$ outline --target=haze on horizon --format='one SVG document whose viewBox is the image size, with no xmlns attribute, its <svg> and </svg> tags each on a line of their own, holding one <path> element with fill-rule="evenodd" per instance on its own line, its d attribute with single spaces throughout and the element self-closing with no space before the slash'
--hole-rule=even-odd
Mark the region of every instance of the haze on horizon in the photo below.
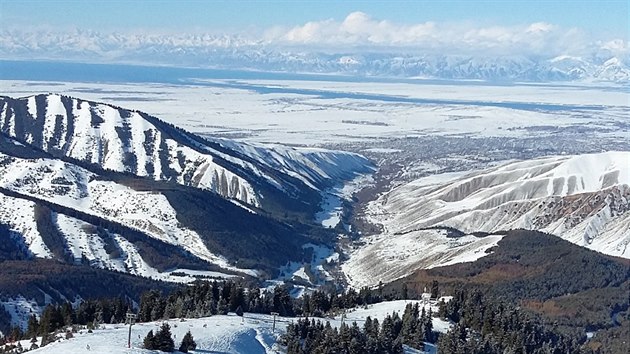
<svg viewBox="0 0 630 354">
<path fill-rule="evenodd" d="M 603 56 L 628 58 L 628 2 L 615 0 L 599 1 L 414 1 L 194 1 L 137 1 L 1 0 L 0 8 L 0 59 L 59 59 L 89 62 L 120 62 L 125 53 L 136 51 L 143 47 L 152 46 L 157 53 L 168 58 L 174 52 L 189 52 L 193 54 L 213 49 L 254 49 L 295 52 L 345 52 L 361 53 L 376 52 L 419 53 L 432 55 L 537 56 Z M 145 60 L 151 61 L 150 55 L 144 55 Z"/>
</svg>

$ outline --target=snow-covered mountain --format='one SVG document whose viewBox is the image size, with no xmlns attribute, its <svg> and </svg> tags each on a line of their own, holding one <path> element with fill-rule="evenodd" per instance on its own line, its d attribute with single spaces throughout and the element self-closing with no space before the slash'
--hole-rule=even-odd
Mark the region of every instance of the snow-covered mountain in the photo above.
<svg viewBox="0 0 630 354">
<path fill-rule="evenodd" d="M 397 48 L 366 49 L 358 47 L 328 48 L 326 52 L 313 48 L 272 45 L 261 39 L 224 35 L 198 35 L 104 34 L 92 31 L 78 31 L 71 33 L 23 33 L 19 31 L 0 31 L 0 54 L 3 58 L 19 60 L 29 59 L 72 60 L 79 62 L 100 62 L 137 63 L 157 65 L 175 65 L 189 67 L 204 67 L 297 73 L 326 73 L 405 78 L 416 78 L 539 82 L 562 81 L 599 81 L 625 83 L 630 83 L 630 59 L 625 43 L 595 45 L 578 56 L 573 53 L 542 55 L 516 54 L 512 55 L 484 54 L 483 48 L 466 55 L 433 49 Z"/>
<path fill-rule="evenodd" d="M 159 180 L 171 180 L 184 185 L 210 190 L 226 198 L 235 199 L 252 206 L 265 208 L 263 199 L 275 193 L 289 198 L 308 200 L 313 198 L 313 193 L 352 178 L 355 174 L 369 171 L 370 163 L 360 155 L 342 152 L 324 151 L 303 153 L 287 147 L 276 147 L 272 150 L 219 140 L 210 141 L 176 128 L 147 114 L 117 107 L 54 94 L 15 99 L 4 97 L 0 98 L 0 130 L 22 142 L 43 150 L 57 157 L 67 157 L 106 169 Z"/>
<path fill-rule="evenodd" d="M 228 264 L 227 260 L 210 252 L 198 233 L 183 226 L 177 221 L 177 212 L 163 193 L 148 191 L 139 191 L 119 183 L 103 179 L 98 175 L 75 165 L 53 159 L 22 159 L 0 153 L 0 185 L 7 190 L 18 194 L 22 199 L 0 193 L 0 204 L 4 205 L 0 217 L 1 222 L 24 236 L 24 244 L 33 256 L 41 258 L 55 258 L 55 254 L 45 240 L 44 230 L 38 226 L 37 214 L 41 213 L 36 200 L 42 200 L 75 211 L 119 223 L 139 231 L 152 238 L 186 250 L 198 258 L 226 269 L 238 270 Z M 65 239 L 65 247 L 74 262 L 80 262 L 83 258 L 100 267 L 145 276 L 162 277 L 159 272 L 144 261 L 137 247 L 119 233 L 109 233 L 104 237 L 95 225 L 78 217 L 74 217 L 62 212 L 50 211 L 51 224 Z M 120 251 L 120 257 L 111 257 L 111 246 Z M 35 202 L 26 198 L 36 198 Z"/>
<path fill-rule="evenodd" d="M 17 99 L 0 97 L 0 226 L 8 229 L 10 240 L 28 257 L 51 258 L 73 264 L 86 263 L 102 268 L 167 280 L 186 280 L 195 275 L 228 277 L 234 274 L 269 275 L 289 261 L 302 262 L 305 244 L 325 244 L 334 238 L 333 233 L 315 226 L 315 215 L 327 189 L 338 185 L 372 169 L 370 162 L 362 156 L 350 153 L 311 149 L 302 151 L 282 146 L 265 147 L 237 143 L 222 139 L 204 139 L 174 127 L 144 113 L 58 95 L 50 94 Z"/>
<path fill-rule="evenodd" d="M 495 245 L 502 236 L 485 234 L 520 228 L 547 232 L 584 247 L 619 257 L 630 258 L 630 152 L 605 152 L 605 153 L 570 156 L 558 156 L 510 163 L 465 175 L 451 174 L 422 178 L 396 188 L 370 204 L 366 211 L 371 221 L 383 225 L 384 233 L 366 239 L 366 244 L 354 251 L 344 269 L 355 284 L 365 284 L 377 276 L 384 276 L 383 282 L 408 274 L 410 269 L 431 267 L 474 260 L 485 255 L 486 250 Z"/>
</svg>

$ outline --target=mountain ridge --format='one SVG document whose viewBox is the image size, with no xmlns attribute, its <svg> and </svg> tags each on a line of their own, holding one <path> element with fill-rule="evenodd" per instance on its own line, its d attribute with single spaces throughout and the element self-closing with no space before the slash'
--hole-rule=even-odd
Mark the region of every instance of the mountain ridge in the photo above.
<svg viewBox="0 0 630 354">
<path fill-rule="evenodd" d="M 179 38 L 166 36 L 162 38 L 146 35 L 127 36 L 123 35 L 108 36 L 94 32 L 80 32 L 81 37 L 93 44 L 89 50 L 69 41 L 67 35 L 41 34 L 48 39 L 43 43 L 34 43 L 21 37 L 20 32 L 0 32 L 4 45 L 0 46 L 0 51 L 5 57 L 14 59 L 33 58 L 48 60 L 74 60 L 80 62 L 98 62 L 106 58 L 108 63 L 114 62 L 131 64 L 176 65 L 186 67 L 211 68 L 234 70 L 253 70 L 292 73 L 344 74 L 371 77 L 416 78 L 460 80 L 514 81 L 535 82 L 559 82 L 563 81 L 582 82 L 596 81 L 626 84 L 630 82 L 630 59 L 625 43 L 597 43 L 579 53 L 529 54 L 501 54 L 489 55 L 479 48 L 469 53 L 446 51 L 439 53 L 430 49 L 393 48 L 369 49 L 353 46 L 323 50 L 313 47 L 270 45 L 261 40 L 253 40 L 237 36 L 190 35 Z M 126 50 L 115 50 L 120 45 Z"/>
<path fill-rule="evenodd" d="M 300 204 L 317 202 L 319 192 L 337 182 L 321 171 L 317 170 L 315 164 L 309 161 L 309 156 L 288 148 L 284 150 L 287 157 L 294 159 L 301 157 L 303 161 L 290 164 L 284 163 L 289 167 L 278 171 L 255 156 L 243 152 L 249 149 L 243 144 L 231 144 L 232 148 L 224 146 L 225 141 L 205 139 L 173 126 L 147 114 L 110 105 L 82 100 L 55 94 L 47 94 L 16 99 L 0 97 L 0 130 L 18 140 L 44 150 L 56 157 L 63 156 L 119 172 L 126 172 L 159 180 L 163 179 L 174 180 L 181 184 L 207 189 L 226 197 L 259 207 L 263 198 L 266 203 L 287 204 L 294 208 L 299 208 Z M 349 167 L 339 164 L 333 167 L 338 169 L 337 177 L 349 179 L 356 174 L 370 172 L 372 167 L 368 160 L 357 154 L 327 151 L 322 153 L 344 158 Z M 289 198 L 276 198 L 284 194 Z"/>
<path fill-rule="evenodd" d="M 436 175 L 418 179 L 396 187 L 366 205 L 363 216 L 368 222 L 382 226 L 382 231 L 358 241 L 350 251 L 349 260 L 341 266 L 353 286 L 375 285 L 380 280 L 387 282 L 407 275 L 416 269 L 427 269 L 477 260 L 488 255 L 508 230 L 525 229 L 546 232 L 586 248 L 619 257 L 630 258 L 630 175 L 630 152 L 606 152 L 573 156 L 555 156 L 523 161 L 509 162 L 493 167 L 468 173 Z"/>
<path fill-rule="evenodd" d="M 32 96 L 20 99 L 0 97 L 0 202 L 5 208 L 0 214 L 0 222 L 32 257 L 52 258 L 68 263 L 88 262 L 98 267 L 174 281 L 189 279 L 197 270 L 209 277 L 255 276 L 270 277 L 289 261 L 298 262 L 309 259 L 304 243 L 332 247 L 333 233 L 315 224 L 315 216 L 324 192 L 329 188 L 373 169 L 368 160 L 356 154 L 323 150 L 301 151 L 279 145 L 268 151 L 261 147 L 219 139 L 203 139 L 144 113 L 54 94 Z M 207 170 L 215 168 L 215 179 L 207 178 Z M 160 144 L 149 137 L 162 135 Z M 175 273 L 189 275 L 181 280 Z M 171 253 L 174 257 L 170 261 L 164 252 Z M 156 168 L 138 168 L 152 165 Z M 262 161 L 272 155 L 272 160 Z"/>
</svg>

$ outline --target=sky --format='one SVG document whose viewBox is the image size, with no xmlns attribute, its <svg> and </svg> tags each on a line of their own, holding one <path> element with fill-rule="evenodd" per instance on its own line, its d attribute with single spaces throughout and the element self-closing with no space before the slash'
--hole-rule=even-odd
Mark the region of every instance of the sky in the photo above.
<svg viewBox="0 0 630 354">
<path fill-rule="evenodd" d="M 359 11 L 376 18 L 402 24 L 424 23 L 428 21 L 442 23 L 472 23 L 479 26 L 515 26 L 539 22 L 544 22 L 567 28 L 576 27 L 599 36 L 628 38 L 630 16 L 628 0 L 601 0 L 597 1 L 569 0 L 544 1 L 540 0 L 496 0 L 492 1 L 440 0 L 427 1 L 419 0 L 360 0 L 278 0 L 272 1 L 244 0 L 169 0 L 105 0 L 0 0 L 0 19 L 3 27 L 16 26 L 32 26 L 71 27 L 104 31 L 137 29 L 150 30 L 182 30 L 186 31 L 231 32 L 253 29 L 263 29 L 275 26 L 297 26 L 312 21 L 334 20 L 342 21 L 348 14 Z"/>
<path fill-rule="evenodd" d="M 501 57 L 514 56 L 551 59 L 556 57 L 595 58 L 602 63 L 612 57 L 630 63 L 630 23 L 629 0 L 602 0 L 596 1 L 574 0 L 495 0 L 491 1 L 455 0 L 247 0 L 143 0 L 0 0 L 0 59 L 59 59 L 93 62 L 146 62 L 196 66 L 208 62 L 208 58 L 219 60 L 216 50 L 228 53 L 232 49 L 252 50 L 254 54 L 264 51 L 299 53 L 353 54 L 372 53 L 487 56 Z"/>
</svg>

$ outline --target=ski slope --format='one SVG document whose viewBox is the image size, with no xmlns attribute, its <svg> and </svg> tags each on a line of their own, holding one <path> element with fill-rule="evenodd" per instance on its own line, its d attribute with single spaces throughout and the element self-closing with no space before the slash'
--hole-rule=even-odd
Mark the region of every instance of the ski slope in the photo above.
<svg viewBox="0 0 630 354">
<path fill-rule="evenodd" d="M 285 333 L 286 326 L 298 318 L 284 317 L 276 317 L 276 327 L 273 331 L 273 316 L 257 314 L 246 313 L 243 318 L 230 314 L 197 319 L 175 320 L 164 321 L 169 323 L 177 348 L 186 332 L 190 330 L 197 344 L 197 350 L 192 353 L 233 353 L 237 354 L 281 353 L 283 349 L 277 342 L 281 334 Z M 163 321 L 135 324 L 132 328 L 132 348 L 127 348 L 128 326 L 121 324 L 103 326 L 92 333 L 88 333 L 84 330 L 68 340 L 63 339 L 31 352 L 36 354 L 81 353 L 97 354 L 136 353 L 155 353 L 141 348 L 143 339 L 150 330 L 157 331 Z M 345 323 L 356 321 L 360 327 L 367 317 L 376 318 L 381 322 L 386 315 L 396 311 L 401 317 L 406 305 L 415 301 L 398 300 L 371 305 L 366 309 L 361 308 L 347 313 Z M 451 324 L 434 317 L 434 329 L 439 332 L 446 332 Z M 330 321 L 332 326 L 337 327 L 341 326 L 341 316 L 319 320 Z M 22 342 L 22 346 L 30 347 L 31 343 L 27 340 Z M 423 353 L 418 351 L 407 348 L 407 353 Z M 436 305 L 425 305 L 433 310 L 437 311 Z"/>
</svg>

